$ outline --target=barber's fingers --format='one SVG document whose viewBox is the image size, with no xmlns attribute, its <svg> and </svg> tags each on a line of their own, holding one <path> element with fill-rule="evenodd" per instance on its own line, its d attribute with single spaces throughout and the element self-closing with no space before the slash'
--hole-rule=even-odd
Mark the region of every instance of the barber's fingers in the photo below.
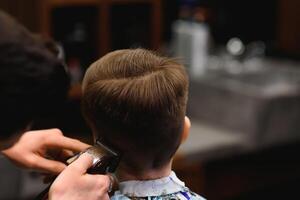
<svg viewBox="0 0 300 200">
<path fill-rule="evenodd" d="M 63 149 L 61 150 L 55 154 L 50 154 L 47 152 L 47 156 L 49 154 L 49 157 L 55 160 L 64 162 L 71 157 L 74 156 L 74 152 L 69 150 Z"/>
<path fill-rule="evenodd" d="M 53 132 L 54 134 L 47 138 L 46 139 L 46 143 L 49 147 L 53 147 L 66 149 L 77 152 L 82 151 L 90 147 L 90 145 L 84 143 L 76 139 L 74 139 L 63 136 L 61 132 L 57 129 L 53 129 Z"/>
<path fill-rule="evenodd" d="M 108 176 L 110 175 L 94 175 L 86 174 L 85 177 L 86 181 L 93 184 L 96 187 L 99 194 L 108 194 L 108 192 L 110 192 L 112 188 L 112 183 L 113 185 L 112 179 Z"/>
<path fill-rule="evenodd" d="M 91 167 L 93 163 L 93 159 L 92 156 L 87 153 L 84 153 L 76 160 L 69 165 L 64 172 L 65 174 L 68 171 L 73 174 L 77 172 L 77 175 L 84 175 L 85 180 L 96 185 L 98 185 L 99 190 L 103 192 L 103 193 L 107 192 L 111 189 L 114 182 L 114 178 L 109 175 L 92 174 L 88 174 L 86 173 L 87 169 Z"/>
<path fill-rule="evenodd" d="M 63 171 L 66 167 L 66 165 L 61 162 L 53 160 L 50 160 L 46 158 L 36 155 L 32 157 L 32 160 L 30 168 L 37 169 L 37 170 L 49 172 L 54 174 L 58 174 Z"/>
<path fill-rule="evenodd" d="M 108 191 L 110 187 L 111 182 L 109 176 L 105 175 L 95 175 L 87 174 L 86 171 L 92 164 L 92 160 L 93 160 L 92 156 L 87 153 L 84 153 L 76 160 L 69 165 L 56 179 L 52 185 L 50 189 L 50 198 L 54 199 L 55 196 L 63 194 L 65 199 L 74 199 L 69 197 L 78 196 L 85 198 L 86 199 L 109 200 Z"/>
<path fill-rule="evenodd" d="M 67 171 L 73 172 L 74 171 L 80 174 L 85 174 L 87 170 L 87 169 L 91 167 L 93 163 L 93 159 L 92 156 L 87 153 L 84 153 L 76 160 L 70 164 L 66 170 Z"/>
<path fill-rule="evenodd" d="M 59 147 L 65 148 L 66 149 L 70 149 L 68 150 L 79 152 L 84 150 L 90 147 L 90 145 L 84 143 L 79 141 L 79 140 L 74 139 L 66 137 L 61 137 L 56 141 L 56 145 Z"/>
</svg>

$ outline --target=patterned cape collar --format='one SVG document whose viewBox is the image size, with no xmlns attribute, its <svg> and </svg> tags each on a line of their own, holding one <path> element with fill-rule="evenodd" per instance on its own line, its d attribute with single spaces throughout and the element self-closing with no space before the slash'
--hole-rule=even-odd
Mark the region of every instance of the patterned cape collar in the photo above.
<svg viewBox="0 0 300 200">
<path fill-rule="evenodd" d="M 174 171 L 172 171 L 169 176 L 158 179 L 153 180 L 139 181 L 128 181 L 120 182 L 119 185 L 119 191 L 116 193 L 120 193 L 130 197 L 139 197 L 154 196 L 158 196 L 170 194 L 178 192 L 183 190 L 181 189 L 185 188 L 185 186 L 184 182 L 180 181 L 177 177 Z"/>
</svg>

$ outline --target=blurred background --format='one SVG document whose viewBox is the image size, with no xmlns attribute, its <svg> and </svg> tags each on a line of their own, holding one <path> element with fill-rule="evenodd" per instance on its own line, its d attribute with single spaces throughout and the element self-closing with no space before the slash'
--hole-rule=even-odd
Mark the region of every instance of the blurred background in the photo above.
<svg viewBox="0 0 300 200">
<path fill-rule="evenodd" d="M 164 55 L 179 57 L 186 66 L 190 76 L 190 90 L 187 114 L 191 118 L 192 126 L 190 137 L 179 149 L 174 164 L 174 169 L 192 190 L 211 200 L 286 199 L 300 199 L 297 185 L 300 179 L 300 106 L 300 1 L 296 0 L 165 0 L 0 0 L 0 8 L 12 15 L 30 30 L 47 38 L 52 38 L 62 47 L 71 78 L 71 86 L 65 107 L 55 114 L 36 122 L 34 129 L 56 127 L 63 130 L 64 134 L 91 143 L 91 134 L 80 113 L 81 81 L 87 67 L 98 58 L 108 52 L 116 49 L 142 47 L 158 51 Z M 30 199 L 45 187 L 38 174 L 18 169 L 1 156 L 0 199 Z"/>
</svg>

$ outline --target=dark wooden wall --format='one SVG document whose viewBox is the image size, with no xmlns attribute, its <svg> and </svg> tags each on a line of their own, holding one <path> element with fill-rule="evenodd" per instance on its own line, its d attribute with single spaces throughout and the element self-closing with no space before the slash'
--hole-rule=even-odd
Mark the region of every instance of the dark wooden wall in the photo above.
<svg viewBox="0 0 300 200">
<path fill-rule="evenodd" d="M 276 36 L 276 43 L 278 48 L 288 53 L 300 55 L 300 13 L 300 0 L 278 0 L 278 20 Z M 0 9 L 4 10 L 14 16 L 22 23 L 28 28 L 32 31 L 36 32 L 40 32 L 39 21 L 38 22 L 39 17 L 38 2 L 43 0 L 0 0 Z"/>
<path fill-rule="evenodd" d="M 7 12 L 12 15 L 19 21 L 23 24 L 30 30 L 34 32 L 38 32 L 39 31 L 38 22 L 38 12 L 37 5 L 38 0 L 0 0 L 0 9 L 1 9 Z"/>
<path fill-rule="evenodd" d="M 280 0 L 279 3 L 279 12 L 278 27 L 277 31 L 278 35 L 278 42 L 280 49 L 281 49 L 290 53 L 300 55 L 300 1 L 298 0 Z"/>
</svg>

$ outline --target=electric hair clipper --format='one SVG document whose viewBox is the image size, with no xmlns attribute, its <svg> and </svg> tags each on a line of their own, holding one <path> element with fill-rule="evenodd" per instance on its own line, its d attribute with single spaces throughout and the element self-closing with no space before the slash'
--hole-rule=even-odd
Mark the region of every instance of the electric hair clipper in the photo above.
<svg viewBox="0 0 300 200">
<path fill-rule="evenodd" d="M 92 174 L 100 174 L 113 173 L 116 169 L 119 163 L 121 157 L 120 154 L 111 148 L 105 145 L 98 140 L 97 140 L 93 146 L 79 153 L 78 153 L 66 160 L 66 164 L 68 165 L 75 161 L 81 154 L 86 153 L 90 154 L 93 158 L 93 163 L 91 167 L 87 170 L 87 173 Z M 51 184 L 47 187 L 47 188 L 40 193 L 35 199 L 36 200 L 41 200 L 46 198 L 44 197 L 47 197 L 48 192 L 50 188 Z"/>
<path fill-rule="evenodd" d="M 67 166 L 68 165 L 75 161 L 81 154 L 86 153 L 90 154 L 93 158 L 93 164 L 87 171 L 87 173 L 92 174 L 106 174 L 107 172 L 112 173 L 115 171 L 119 163 L 120 159 L 120 157 L 118 153 L 111 148 L 105 145 L 98 140 L 97 140 L 94 146 L 91 147 L 82 152 L 79 153 L 73 156 L 66 161 Z"/>
</svg>

